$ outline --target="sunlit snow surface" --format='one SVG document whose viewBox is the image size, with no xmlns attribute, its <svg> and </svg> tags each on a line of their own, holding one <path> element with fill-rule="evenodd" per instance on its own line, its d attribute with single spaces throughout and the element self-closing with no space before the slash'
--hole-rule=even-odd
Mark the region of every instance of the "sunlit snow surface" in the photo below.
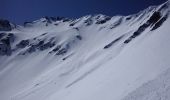
<svg viewBox="0 0 170 100">
<path fill-rule="evenodd" d="M 156 7 L 150 7 L 147 9 L 136 14 L 128 16 L 118 16 L 110 17 L 103 15 L 90 15 L 74 20 L 69 20 L 65 21 L 61 20 L 53 21 L 49 22 L 49 19 L 45 18 L 29 23 L 24 26 L 18 26 L 10 32 L 4 32 L 7 33 L 13 33 L 15 36 L 15 41 L 10 45 L 13 50 L 11 55 L 0 56 L 0 100 L 170 100 L 170 96 L 168 95 L 170 92 L 169 70 L 170 66 L 170 44 L 169 46 L 170 36 L 169 2 L 168 2 Z M 29 40 L 29 44 L 22 48 L 15 46 L 23 40 Z M 160 12 L 161 17 L 157 20 L 153 20 L 152 17 L 156 16 L 155 12 Z M 160 26 L 153 30 L 153 27 L 161 22 Z M 162 21 L 164 17 L 166 20 Z"/>
</svg>

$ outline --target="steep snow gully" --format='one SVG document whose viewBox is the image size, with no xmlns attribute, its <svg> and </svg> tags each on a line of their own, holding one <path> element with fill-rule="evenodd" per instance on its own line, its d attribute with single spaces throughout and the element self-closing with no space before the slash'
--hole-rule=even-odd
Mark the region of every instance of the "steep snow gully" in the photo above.
<svg viewBox="0 0 170 100">
<path fill-rule="evenodd" d="M 169 82 L 170 74 L 170 52 L 170 41 L 170 21 L 169 17 L 170 9 L 170 0 L 158 6 L 152 6 L 136 14 L 125 16 L 118 16 L 110 17 L 102 14 L 85 16 L 78 19 L 72 19 L 61 17 L 44 17 L 38 20 L 31 22 L 25 22 L 23 26 L 14 24 L 6 20 L 0 20 L 0 100 L 170 100 L 170 80 Z"/>
</svg>

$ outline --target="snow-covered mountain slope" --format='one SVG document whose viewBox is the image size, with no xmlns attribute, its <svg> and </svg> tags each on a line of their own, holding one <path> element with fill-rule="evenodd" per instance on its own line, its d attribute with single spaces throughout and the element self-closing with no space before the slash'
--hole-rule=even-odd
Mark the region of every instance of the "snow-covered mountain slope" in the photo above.
<svg viewBox="0 0 170 100">
<path fill-rule="evenodd" d="M 5 20 L 0 20 L 0 100 L 123 100 L 155 100 L 161 98 L 161 100 L 169 100 L 168 94 L 169 90 L 168 79 L 169 75 L 167 71 L 170 67 L 170 47 L 169 43 L 170 37 L 169 31 L 170 21 L 169 15 L 170 9 L 170 1 L 167 2 L 159 6 L 153 6 L 140 12 L 137 14 L 126 16 L 117 16 L 111 17 L 99 14 L 100 15 L 90 15 L 82 17 L 78 19 L 71 19 L 59 17 L 45 17 L 35 21 L 24 23 L 24 26 L 15 25 Z"/>
</svg>

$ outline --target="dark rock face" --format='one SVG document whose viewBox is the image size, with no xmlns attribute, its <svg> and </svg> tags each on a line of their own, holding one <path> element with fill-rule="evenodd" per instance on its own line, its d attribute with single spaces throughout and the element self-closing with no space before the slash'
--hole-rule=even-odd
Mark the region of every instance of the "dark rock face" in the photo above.
<svg viewBox="0 0 170 100">
<path fill-rule="evenodd" d="M 68 49 L 67 48 L 63 48 L 57 52 L 56 55 L 62 55 L 66 53 Z"/>
<path fill-rule="evenodd" d="M 62 55 L 66 53 L 67 53 L 67 52 L 69 48 L 69 46 L 67 45 L 64 47 L 63 47 L 60 45 L 57 46 L 51 51 L 48 53 L 55 53 L 56 51 L 56 55 Z"/>
<path fill-rule="evenodd" d="M 0 39 L 4 37 L 6 34 L 4 33 L 0 33 Z"/>
<path fill-rule="evenodd" d="M 120 40 L 124 37 L 124 36 L 125 35 L 121 36 L 110 43 L 104 47 L 104 49 L 108 49 L 109 48 L 114 44 Z"/>
<path fill-rule="evenodd" d="M 159 12 L 154 12 L 153 14 L 148 21 L 148 24 L 152 25 L 156 23 L 161 17 L 161 13 Z"/>
<path fill-rule="evenodd" d="M 47 26 L 52 23 L 58 21 L 64 21 L 62 22 L 70 21 L 70 19 L 63 17 L 51 17 L 46 16 L 42 18 L 45 18 L 45 20 L 41 22 L 45 23 L 46 27 Z M 31 26 L 31 25 L 35 23 L 33 22 L 24 22 L 24 26 L 27 27 Z M 56 24 L 55 24 L 56 26 L 58 25 Z"/>
<path fill-rule="evenodd" d="M 36 51 L 37 50 L 38 50 L 42 51 L 53 47 L 54 45 L 55 47 L 55 43 L 50 42 L 44 43 L 44 41 L 39 41 L 39 43 L 37 44 L 30 44 L 30 46 L 27 50 L 26 52 L 32 53 Z"/>
<path fill-rule="evenodd" d="M 82 37 L 79 35 L 77 35 L 76 38 L 80 40 L 82 40 Z"/>
<path fill-rule="evenodd" d="M 9 21 L 8 20 L 4 20 L 0 19 L 0 31 L 11 31 L 12 29 L 12 28 Z"/>
<path fill-rule="evenodd" d="M 161 19 L 161 17 L 162 17 L 160 12 L 154 12 L 147 22 L 143 24 L 143 25 L 139 27 L 137 31 L 134 32 L 132 36 L 131 36 L 126 40 L 124 42 L 126 45 L 128 43 L 133 39 L 140 35 L 141 35 L 142 32 L 146 30 L 145 29 L 149 27 L 149 26 L 153 26 L 154 24 L 154 26 L 151 30 L 151 31 L 156 29 L 161 26 L 163 22 L 168 18 L 164 17 Z"/>
<path fill-rule="evenodd" d="M 47 36 L 44 36 L 49 33 L 44 33 L 40 35 L 31 39 L 23 40 L 20 41 L 13 50 L 20 50 L 24 48 L 26 48 L 20 52 L 19 55 L 24 55 L 36 52 L 47 50 L 51 48 L 54 48 L 48 53 L 52 54 L 50 53 L 55 53 L 57 55 L 62 55 L 67 52 L 70 46 L 70 45 L 72 42 L 76 42 L 74 41 L 77 40 L 81 40 L 82 38 L 81 36 L 77 34 L 75 35 L 75 39 L 70 43 L 60 45 L 56 43 L 58 42 L 55 41 L 57 41 L 55 37 L 47 38 L 43 38 Z M 76 28 L 74 29 L 78 30 L 78 28 Z"/>
<path fill-rule="evenodd" d="M 10 56 L 12 52 L 12 51 L 10 46 L 6 44 L 0 43 L 0 55 L 2 56 L 6 55 Z"/>
<path fill-rule="evenodd" d="M 71 53 L 73 54 L 68 55 L 62 59 L 63 61 L 67 59 L 73 55 L 75 53 Z"/>
<path fill-rule="evenodd" d="M 90 18 L 88 18 L 88 19 L 83 22 L 87 25 L 86 26 L 92 25 L 93 24 L 93 20 Z"/>
<path fill-rule="evenodd" d="M 1 42 L 2 43 L 6 44 L 10 46 L 10 43 L 14 42 L 14 35 L 10 33 L 11 34 L 9 34 L 5 37 L 0 40 Z"/>
<path fill-rule="evenodd" d="M 61 47 L 61 45 L 59 45 L 51 51 L 55 52 L 58 51 Z"/>
<path fill-rule="evenodd" d="M 29 40 L 22 40 L 21 42 L 16 45 L 16 47 L 20 48 L 24 48 L 29 45 Z"/>
<path fill-rule="evenodd" d="M 52 48 L 55 44 L 56 43 L 46 42 L 48 43 L 44 43 L 39 46 L 39 50 L 43 51 L 44 50 L 49 49 L 47 48 Z"/>
<path fill-rule="evenodd" d="M 73 26 L 78 22 L 73 22 L 68 26 Z"/>
<path fill-rule="evenodd" d="M 97 21 L 96 24 L 103 24 L 110 20 L 112 18 L 110 17 L 105 17 L 104 19 L 100 20 Z"/>
<path fill-rule="evenodd" d="M 26 52 L 24 54 L 28 52 L 28 53 L 32 53 L 36 51 L 36 47 L 37 46 L 33 45 L 32 46 L 28 48 Z"/>
<path fill-rule="evenodd" d="M 160 19 L 154 26 L 151 31 L 155 30 L 161 26 L 166 20 L 168 16 L 167 14 L 166 16 Z"/>
<path fill-rule="evenodd" d="M 127 17 L 126 20 L 128 20 L 132 19 L 132 17 Z"/>
<path fill-rule="evenodd" d="M 45 40 L 40 40 L 36 38 L 29 40 L 23 40 L 21 41 L 16 45 L 17 49 L 21 49 L 27 47 L 29 47 L 24 51 L 19 54 L 20 55 L 24 55 L 30 53 L 32 53 L 38 51 L 43 51 L 47 49 L 51 48 L 55 46 L 55 42 L 49 41 L 50 42 L 45 42 Z M 31 42 L 32 41 L 34 42 Z"/>
<path fill-rule="evenodd" d="M 67 18 L 66 18 L 65 19 L 64 17 L 63 22 L 67 22 L 71 20 Z"/>
<path fill-rule="evenodd" d="M 51 21 L 57 21 L 57 18 L 53 17 L 50 17 Z"/>
<path fill-rule="evenodd" d="M 130 41 L 140 35 L 141 35 L 142 32 L 148 27 L 149 27 L 150 24 L 145 23 L 144 25 L 143 23 L 143 25 L 139 27 L 137 31 L 133 33 L 133 35 L 128 38 L 128 39 L 123 42 L 126 44 L 130 42 Z"/>
<path fill-rule="evenodd" d="M 6 34 L 5 33 L 1 33 L 0 38 L 0 55 L 3 55 L 1 56 L 5 55 L 10 56 L 12 53 L 11 45 L 14 41 L 15 39 L 14 34 L 10 33 Z"/>
<path fill-rule="evenodd" d="M 81 21 L 77 19 L 76 20 L 72 20 L 70 21 L 70 25 L 68 26 L 74 26 L 79 22 Z"/>
<path fill-rule="evenodd" d="M 56 18 L 52 17 L 49 17 L 45 16 L 45 18 L 47 22 L 48 23 L 52 23 L 52 21 L 56 21 Z"/>
<path fill-rule="evenodd" d="M 63 17 L 58 17 L 60 16 L 56 17 L 47 17 L 46 15 L 45 19 L 46 17 L 47 22 L 52 23 L 52 22 L 61 21 L 62 20 L 64 22 L 70 21 L 70 19 Z"/>
<path fill-rule="evenodd" d="M 39 36 L 43 36 L 47 34 L 48 33 L 43 33 L 43 34 Z"/>
<path fill-rule="evenodd" d="M 15 38 L 14 34 L 10 33 L 9 33 L 7 37 L 11 43 L 14 42 Z"/>
</svg>

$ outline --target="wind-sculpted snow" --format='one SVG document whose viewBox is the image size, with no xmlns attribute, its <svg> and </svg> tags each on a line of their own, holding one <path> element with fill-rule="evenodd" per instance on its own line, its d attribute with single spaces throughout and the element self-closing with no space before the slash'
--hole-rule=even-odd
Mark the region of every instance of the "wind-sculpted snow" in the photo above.
<svg viewBox="0 0 170 100">
<path fill-rule="evenodd" d="M 170 10 L 169 7 L 169 0 L 163 4 L 158 6 L 152 6 L 136 14 L 125 16 L 114 16 L 112 17 L 100 14 L 96 15 L 89 15 L 76 19 L 71 19 L 63 17 L 44 17 L 38 20 L 29 22 L 25 22 L 23 26 L 13 24 L 8 21 L 1 20 L 0 23 L 0 100 L 158 100 L 169 100 L 169 79 L 168 81 L 169 75 L 167 69 L 170 69 L 169 64 L 170 66 L 170 47 L 169 42 L 170 38 L 169 29 L 170 22 L 169 15 Z"/>
</svg>

